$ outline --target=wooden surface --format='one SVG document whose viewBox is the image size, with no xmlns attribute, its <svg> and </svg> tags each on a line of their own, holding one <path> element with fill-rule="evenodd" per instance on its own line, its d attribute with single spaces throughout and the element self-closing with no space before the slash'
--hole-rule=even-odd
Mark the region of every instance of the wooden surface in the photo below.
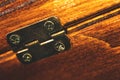
<svg viewBox="0 0 120 80">
<path fill-rule="evenodd" d="M 0 51 L 0 80 L 55 80 L 120 80 L 120 33 L 119 35 L 120 29 L 120 0 L 86 0 L 52 0 L 32 0 L 35 1 L 28 4 L 28 0 L 15 0 L 15 1 L 11 3 L 4 6 L 0 7 L 0 15 L 2 11 L 2 15 L 0 17 Z M 37 21 L 38 21 L 51 16 L 56 16 L 60 18 L 62 24 L 65 28 L 68 27 L 72 27 L 67 30 L 71 33 L 69 33 L 68 36 L 71 40 L 72 47 L 71 49 L 60 54 L 49 57 L 38 61 L 28 65 L 21 64 L 17 59 L 14 53 L 10 50 L 9 46 L 6 41 L 6 37 L 5 39 L 6 34 L 13 30 L 29 25 Z M 7 14 L 3 13 L 6 9 L 14 8 L 19 5 L 25 2 L 27 1 L 27 5 L 23 7 Z M 87 28 L 80 30 L 80 27 L 84 27 L 83 26 L 87 27 Z"/>
</svg>

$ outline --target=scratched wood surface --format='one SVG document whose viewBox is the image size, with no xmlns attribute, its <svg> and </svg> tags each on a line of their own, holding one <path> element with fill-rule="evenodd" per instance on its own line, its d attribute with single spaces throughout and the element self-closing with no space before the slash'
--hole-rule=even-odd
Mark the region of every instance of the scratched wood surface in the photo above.
<svg viewBox="0 0 120 80">
<path fill-rule="evenodd" d="M 120 80 L 120 33 L 119 35 L 120 29 L 120 4 L 120 0 L 88 0 L 63 0 L 11 0 L 13 1 L 8 4 L 0 6 L 0 54 L 0 80 L 54 80 Z M 20 28 L 35 22 L 51 16 L 56 16 L 60 18 L 62 25 L 66 25 L 64 27 L 70 26 L 68 25 L 71 24 L 73 25 L 73 30 L 68 36 L 71 40 L 72 48 L 69 50 L 60 54 L 52 56 L 48 58 L 43 59 L 36 62 L 28 65 L 24 65 L 19 62 L 16 57 L 14 53 L 10 50 L 9 46 L 6 41 L 6 37 L 5 39 L 6 34 L 13 30 Z M 97 15 L 98 16 L 92 19 L 90 18 L 99 13 L 99 11 L 103 12 L 102 11 L 106 12 L 107 10 L 109 11 L 105 14 Z M 79 27 L 81 27 L 86 24 L 86 22 L 88 27 L 84 29 L 80 30 L 79 31 Z M 25 4 L 20 7 L 20 5 L 24 3 L 25 1 Z M 0 1 L 1 5 L 4 0 Z M 107 17 L 110 13 L 111 17 Z M 99 20 L 101 18 L 105 18 L 101 20 Z M 10 8 L 12 8 L 11 11 L 10 13 Z M 75 24 L 75 23 L 80 23 L 76 25 Z M 86 20 L 88 19 L 88 16 L 90 20 Z M 86 19 L 82 21 L 81 19 Z M 20 8 L 15 8 L 18 7 Z"/>
</svg>

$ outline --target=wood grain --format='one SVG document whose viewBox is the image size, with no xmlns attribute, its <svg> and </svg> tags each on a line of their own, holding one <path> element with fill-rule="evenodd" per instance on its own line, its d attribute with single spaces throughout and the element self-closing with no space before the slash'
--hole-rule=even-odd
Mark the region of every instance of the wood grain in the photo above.
<svg viewBox="0 0 120 80">
<path fill-rule="evenodd" d="M 120 15 L 116 16 L 115 16 L 109 19 L 105 20 L 101 22 L 95 23 L 97 24 L 91 25 L 91 26 L 76 32 L 73 34 L 72 33 L 72 37 L 74 35 L 81 34 L 92 37 L 97 38 L 101 40 L 103 40 L 109 43 L 111 46 L 112 47 L 120 46 L 120 36 L 119 38 L 120 34 L 119 36 L 120 28 Z"/>
<path fill-rule="evenodd" d="M 27 5 L 10 13 L 0 16 L 0 47 L 0 80 L 54 80 L 120 80 L 120 37 L 119 39 L 120 33 L 119 35 L 120 29 L 120 14 L 119 16 L 120 8 L 120 0 L 67 0 L 33 0 L 34 2 Z M 74 32 L 74 28 L 71 34 L 70 32 L 67 36 L 70 38 L 72 46 L 70 50 L 64 52 L 44 59 L 38 61 L 31 64 L 25 65 L 19 62 L 14 52 L 11 51 L 8 44 L 7 45 L 6 39 L 5 37 L 7 33 L 14 30 L 25 26 L 48 17 L 50 17 L 51 16 L 55 16 L 59 17 L 63 26 L 64 27 L 68 27 L 72 26 L 72 28 L 76 27 Z M 13 8 L 29 0 L 15 0 L 15 2 L 5 5 L 7 6 L 0 7 L 0 13 L 3 12 L 8 9 Z M 81 27 L 85 25 L 87 28 L 80 30 L 80 26 Z M 110 13 L 112 16 L 108 18 L 107 17 Z M 103 20 L 99 20 L 100 18 L 104 18 Z M 1 3 L 4 0 L 0 1 L 0 2 Z"/>
<path fill-rule="evenodd" d="M 6 15 L 1 16 L 0 19 L 1 23 L 0 21 L 0 36 L 1 34 L 0 39 L 1 42 L 0 47 L 1 45 L 0 49 L 1 53 L 7 50 L 9 50 L 9 47 L 6 41 L 6 37 L 5 39 L 6 34 L 13 30 L 14 30 L 21 27 L 25 26 L 34 22 L 38 21 L 47 17 L 54 16 L 56 16 L 60 18 L 62 24 L 64 25 L 71 21 L 76 20 L 97 12 L 97 11 L 102 10 L 106 8 L 108 8 L 116 4 L 119 4 L 120 2 L 119 0 L 114 1 L 112 0 L 107 0 L 103 1 L 99 0 L 89 0 L 91 1 L 83 0 L 80 1 L 76 0 L 68 0 L 70 1 L 56 0 L 44 1 L 40 0 L 42 1 L 37 1 L 30 5 L 28 5 L 23 8 L 10 13 Z M 23 0 L 19 0 L 15 2 L 15 5 L 21 5 L 19 4 L 23 2 Z M 8 6 L 13 7 L 15 7 L 11 4 Z M 1 12 L 3 11 L 5 10 L 1 10 Z M 94 4 L 98 3 L 97 4 L 97 5 Z M 88 6 L 90 7 L 87 7 Z"/>
<path fill-rule="evenodd" d="M 86 80 L 88 79 L 93 80 L 108 79 L 113 80 L 115 80 L 111 78 L 116 78 L 116 80 L 119 80 L 120 78 L 119 74 L 120 68 L 119 70 L 120 63 L 119 57 L 120 59 L 120 47 L 112 48 L 111 49 L 110 45 L 103 41 L 90 37 L 85 36 L 78 34 L 80 35 L 78 35 L 71 37 L 71 38 L 73 45 L 72 49 L 63 53 L 59 54 L 60 55 L 55 55 L 45 59 L 37 61 L 37 62 L 28 65 L 24 65 L 19 62 L 16 57 L 15 54 L 10 51 L 4 54 L 0 55 L 0 64 L 3 66 L 0 66 L 1 70 L 0 71 L 1 74 L 0 79 L 5 80 L 6 80 L 9 78 L 11 80 L 17 80 L 15 79 L 22 80 L 40 80 L 38 79 L 45 80 L 64 80 L 68 79 L 73 80 L 79 80 L 77 79 Z M 2 58 L 3 57 L 5 58 Z"/>
</svg>

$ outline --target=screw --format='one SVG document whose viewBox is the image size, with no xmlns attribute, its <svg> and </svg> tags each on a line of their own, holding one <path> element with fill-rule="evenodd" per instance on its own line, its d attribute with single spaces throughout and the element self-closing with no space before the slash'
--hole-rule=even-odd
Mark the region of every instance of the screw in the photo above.
<svg viewBox="0 0 120 80">
<path fill-rule="evenodd" d="M 61 52 L 65 50 L 65 46 L 64 43 L 60 42 L 62 41 L 57 41 L 59 42 L 56 42 L 54 46 L 55 46 L 55 50 Z"/>
<path fill-rule="evenodd" d="M 28 53 L 25 53 L 22 57 L 25 63 L 26 62 L 30 62 L 32 59 L 32 55 Z"/>
<path fill-rule="evenodd" d="M 55 24 L 51 21 L 47 21 L 44 23 L 44 27 L 50 32 L 54 30 L 55 26 Z"/>
<path fill-rule="evenodd" d="M 20 36 L 16 34 L 12 34 L 9 39 L 12 44 L 16 45 L 20 43 L 21 37 Z"/>
</svg>

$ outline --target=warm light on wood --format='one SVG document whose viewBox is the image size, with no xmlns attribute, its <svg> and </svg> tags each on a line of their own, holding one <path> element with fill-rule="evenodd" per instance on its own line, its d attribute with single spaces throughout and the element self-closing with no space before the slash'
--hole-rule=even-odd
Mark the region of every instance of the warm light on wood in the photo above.
<svg viewBox="0 0 120 80">
<path fill-rule="evenodd" d="M 120 80 L 120 0 L 13 0 L 7 4 L 5 1 L 11 1 L 9 0 L 1 0 L 0 3 L 0 80 Z M 59 18 L 63 27 L 67 29 L 69 34 L 67 34 L 71 41 L 72 48 L 69 50 L 61 53 L 38 61 L 28 65 L 24 65 L 17 60 L 16 54 L 11 49 L 6 40 L 6 35 L 10 32 L 17 29 L 30 25 L 38 21 L 39 21 L 52 16 L 55 16 Z M 87 27 L 83 29 L 79 28 L 82 27 Z"/>
</svg>

